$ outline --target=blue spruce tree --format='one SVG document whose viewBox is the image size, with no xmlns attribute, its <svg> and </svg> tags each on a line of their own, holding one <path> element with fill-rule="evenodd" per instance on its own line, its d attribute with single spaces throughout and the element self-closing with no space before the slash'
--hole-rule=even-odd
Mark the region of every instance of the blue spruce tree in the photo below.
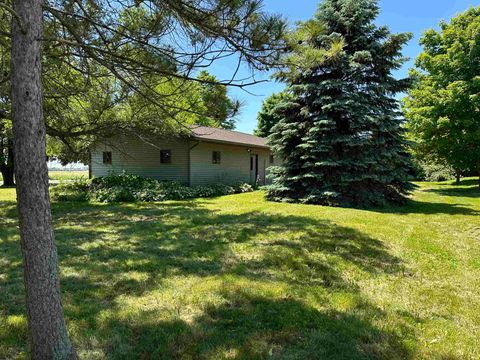
<svg viewBox="0 0 480 360">
<path fill-rule="evenodd" d="M 405 59 L 401 53 L 403 45 L 411 38 L 411 34 L 391 34 L 387 27 L 379 27 L 373 24 L 380 10 L 376 0 L 324 0 L 314 18 L 301 24 L 290 37 L 291 51 L 287 59 L 288 66 L 276 76 L 287 84 L 287 92 L 291 95 L 276 107 L 277 114 L 281 119 L 271 132 L 270 141 L 276 154 L 284 163 L 274 171 L 273 185 L 267 190 L 267 198 L 274 201 L 298 202 L 339 206 L 368 207 L 403 201 L 411 186 L 407 178 L 411 167 L 398 103 L 394 95 L 407 89 L 410 81 L 395 79 L 391 72 L 401 67 Z"/>
</svg>

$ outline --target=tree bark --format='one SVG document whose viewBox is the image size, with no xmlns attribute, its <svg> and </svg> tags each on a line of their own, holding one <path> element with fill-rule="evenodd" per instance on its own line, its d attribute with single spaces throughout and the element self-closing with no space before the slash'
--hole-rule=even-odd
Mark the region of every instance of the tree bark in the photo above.
<svg viewBox="0 0 480 360">
<path fill-rule="evenodd" d="M 27 317 L 31 341 L 31 359 L 73 359 L 77 358 L 68 336 L 62 307 L 57 252 L 54 241 L 48 185 L 48 177 L 46 159 L 46 140 L 43 114 L 41 72 L 42 8 L 43 0 L 13 0 L 13 7 L 15 14 L 12 21 L 12 42 L 11 71 L 15 174 L 17 185 L 17 200 L 26 292 Z"/>
<path fill-rule="evenodd" d="M 455 174 L 456 180 L 456 184 L 459 185 L 460 183 L 461 177 L 461 173 L 460 171 L 456 171 Z"/>
<path fill-rule="evenodd" d="M 7 154 L 6 164 L 0 164 L 0 171 L 2 175 L 3 181 L 3 186 L 8 187 L 10 187 L 15 186 L 14 177 L 14 158 L 13 145 L 13 141 L 9 140 L 8 139 L 6 148 Z"/>
</svg>

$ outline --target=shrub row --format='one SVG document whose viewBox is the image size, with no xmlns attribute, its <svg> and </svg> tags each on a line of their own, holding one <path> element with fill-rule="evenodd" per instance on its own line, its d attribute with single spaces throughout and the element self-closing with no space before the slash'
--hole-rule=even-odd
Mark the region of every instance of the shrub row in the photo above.
<svg viewBox="0 0 480 360">
<path fill-rule="evenodd" d="M 253 191 L 253 187 L 245 183 L 239 183 L 231 185 L 218 184 L 207 186 L 196 186 L 190 187 L 177 182 L 164 182 L 133 175 L 123 174 L 121 175 L 114 175 L 86 180 L 82 179 L 67 183 L 62 183 L 52 188 L 52 198 L 59 201 L 95 201 L 108 203 L 113 202 L 130 202 L 141 201 L 145 202 L 173 200 L 182 200 L 196 198 L 219 196 Z"/>
</svg>

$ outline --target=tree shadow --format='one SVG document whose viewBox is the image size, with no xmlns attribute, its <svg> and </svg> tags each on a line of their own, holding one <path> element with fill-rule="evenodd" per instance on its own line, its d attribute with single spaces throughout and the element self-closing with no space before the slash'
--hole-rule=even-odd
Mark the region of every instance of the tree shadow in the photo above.
<svg viewBox="0 0 480 360">
<path fill-rule="evenodd" d="M 444 188 L 432 189 L 428 189 L 424 191 L 437 194 L 443 196 L 466 197 L 480 198 L 480 189 L 477 184 L 477 186 L 463 186 Z"/>
<path fill-rule="evenodd" d="M 371 211 L 382 213 L 401 215 L 418 214 L 432 215 L 436 214 L 457 215 L 480 215 L 480 211 L 469 207 L 466 207 L 465 204 L 457 203 L 454 204 L 450 203 L 428 202 L 409 199 L 405 205 L 390 205 L 383 208 L 373 209 L 368 209 Z M 435 188 L 430 191 L 436 190 Z"/>
<path fill-rule="evenodd" d="M 411 354 L 395 334 L 375 326 L 372 320 L 384 317 L 384 313 L 364 299 L 355 281 L 344 273 L 346 269 L 370 276 L 387 276 L 404 271 L 402 260 L 392 255 L 382 242 L 353 229 L 336 225 L 329 221 L 297 216 L 251 212 L 232 215 L 208 209 L 208 202 L 177 202 L 162 204 L 125 204 L 109 205 L 73 203 L 56 204 L 53 211 L 56 227 L 55 233 L 61 265 L 65 312 L 69 322 L 97 341 L 107 358 L 208 358 L 261 359 L 273 356 L 280 359 L 367 358 L 371 357 L 408 359 Z M 133 322 L 112 315 L 106 324 L 98 325 L 103 313 L 119 311 L 118 300 L 125 296 L 139 299 L 160 288 L 169 279 L 192 276 L 199 279 L 215 276 L 226 283 L 233 277 L 246 280 L 250 284 L 280 284 L 298 295 L 290 298 L 268 297 L 243 288 L 229 286 L 215 290 L 222 299 L 222 303 L 206 303 L 202 313 L 189 321 L 180 317 L 162 321 L 158 311 L 141 311 Z M 0 258 L 2 265 L 0 308 L 3 316 L 24 315 L 21 260 L 16 223 L 11 222 L 7 228 L 0 231 Z M 319 290 L 353 295 L 360 302 L 351 311 L 337 312 L 307 305 L 303 299 L 304 294 L 320 297 Z M 0 334 L 0 341 L 14 335 Z"/>
<path fill-rule="evenodd" d="M 353 229 L 339 226 L 324 220 L 314 221 L 306 217 L 274 215 L 251 212 L 238 215 L 224 215 L 200 208 L 194 208 L 176 205 L 169 205 L 156 209 L 149 208 L 133 212 L 118 205 L 114 211 L 115 218 L 109 219 L 108 224 L 113 227 L 122 246 L 118 246 L 118 240 L 103 240 L 102 222 L 110 217 L 110 210 L 106 213 L 77 214 L 74 219 L 88 224 L 88 229 L 69 228 L 59 227 L 56 232 L 58 241 L 59 254 L 65 257 L 64 264 L 73 270 L 83 270 L 87 265 L 89 274 L 121 274 L 131 270 L 133 261 L 135 271 L 151 273 L 155 277 L 173 274 L 208 276 L 218 274 L 230 274 L 259 279 L 303 285 L 323 284 L 324 286 L 341 288 L 353 286 L 344 282 L 324 255 L 333 256 L 368 273 L 394 273 L 402 270 L 401 260 L 390 254 L 381 241 L 367 236 Z M 255 247 L 255 257 L 241 258 L 230 252 L 230 245 L 248 243 Z M 90 264 L 84 264 L 88 257 Z M 70 239 L 67 243 L 61 239 Z"/>
<path fill-rule="evenodd" d="M 146 312 L 141 315 L 144 321 L 129 323 L 120 318 L 112 317 L 109 323 L 109 328 L 132 334 L 136 340 L 126 344 L 117 344 L 118 338 L 111 343 L 109 358 L 122 358 L 127 356 L 131 358 L 180 359 L 331 359 L 410 359 L 413 354 L 401 342 L 393 332 L 383 330 L 376 327 L 368 320 L 370 316 L 378 316 L 383 312 L 365 302 L 352 311 L 341 312 L 335 311 L 323 311 L 308 305 L 300 300 L 286 297 L 280 298 L 267 297 L 254 294 L 249 289 L 233 288 L 222 291 L 222 303 L 208 306 L 202 314 L 188 321 L 177 319 L 169 321 L 155 320 L 158 315 L 154 312 Z"/>
<path fill-rule="evenodd" d="M 436 185 L 441 186 L 477 186 L 478 188 L 478 179 L 466 178 L 468 179 L 460 179 L 462 180 L 458 183 L 455 181 L 445 182 L 436 184 Z"/>
<path fill-rule="evenodd" d="M 16 206 L 16 202 L 14 201 L 0 201 L 0 213 L 1 217 L 0 218 L 1 220 L 15 218 L 17 214 Z"/>
<path fill-rule="evenodd" d="M 16 187 L 15 185 L 11 186 L 3 185 L 3 182 L 0 181 L 0 189 L 15 189 Z"/>
</svg>

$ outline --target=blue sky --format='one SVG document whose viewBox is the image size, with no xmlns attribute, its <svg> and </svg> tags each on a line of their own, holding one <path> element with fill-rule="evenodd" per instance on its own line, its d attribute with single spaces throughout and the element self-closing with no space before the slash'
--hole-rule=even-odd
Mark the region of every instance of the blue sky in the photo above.
<svg viewBox="0 0 480 360">
<path fill-rule="evenodd" d="M 415 36 L 404 49 L 404 54 L 412 59 L 398 73 L 399 77 L 407 74 L 409 68 L 413 66 L 413 60 L 422 51 L 418 43 L 422 33 L 428 28 L 437 28 L 440 20 L 447 20 L 471 6 L 480 6 L 480 0 L 380 0 L 381 14 L 377 21 L 378 25 L 388 25 L 392 32 L 412 32 Z M 230 89 L 229 93 L 244 103 L 239 119 L 236 130 L 251 133 L 256 126 L 256 116 L 264 99 L 271 94 L 283 89 L 283 85 L 271 81 L 267 83 L 259 84 L 248 88 L 248 91 L 256 95 L 251 95 L 239 89 Z M 264 0 L 264 8 L 267 12 L 280 14 L 287 18 L 291 26 L 297 21 L 311 18 L 319 4 L 319 0 Z M 235 62 L 233 58 L 230 62 L 223 62 L 213 66 L 209 71 L 222 79 L 228 79 Z M 269 79 L 268 74 L 256 74 L 256 79 Z M 245 68 L 242 74 L 239 74 L 239 78 L 250 73 Z"/>
</svg>

